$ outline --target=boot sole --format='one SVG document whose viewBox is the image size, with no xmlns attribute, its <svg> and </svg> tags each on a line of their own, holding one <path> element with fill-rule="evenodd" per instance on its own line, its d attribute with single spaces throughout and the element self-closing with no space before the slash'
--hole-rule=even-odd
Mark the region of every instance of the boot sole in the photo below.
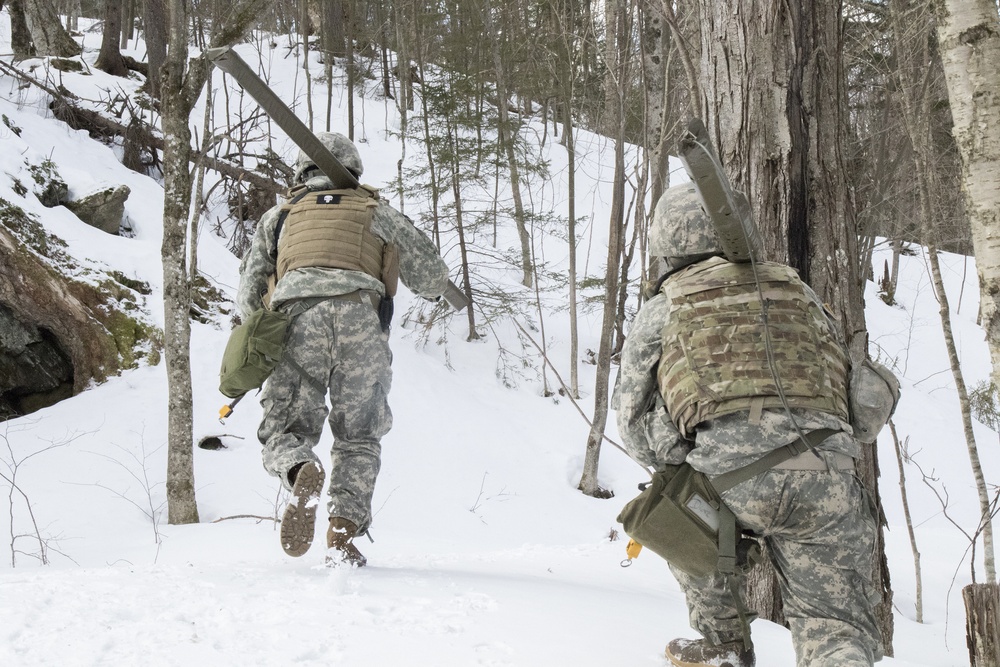
<svg viewBox="0 0 1000 667">
<path fill-rule="evenodd" d="M 312 543 L 315 530 L 315 518 L 326 476 L 318 463 L 310 462 L 302 466 L 297 475 L 292 492 L 292 497 L 283 515 L 280 530 L 281 544 L 286 554 L 293 557 L 300 557 L 308 551 Z"/>
<path fill-rule="evenodd" d="M 668 648 L 665 652 L 665 656 L 673 667 L 712 667 L 711 663 L 704 662 L 700 661 L 696 662 L 687 661 L 672 654 Z M 727 661 L 720 663 L 721 667 L 734 667 L 735 663 Z"/>
</svg>

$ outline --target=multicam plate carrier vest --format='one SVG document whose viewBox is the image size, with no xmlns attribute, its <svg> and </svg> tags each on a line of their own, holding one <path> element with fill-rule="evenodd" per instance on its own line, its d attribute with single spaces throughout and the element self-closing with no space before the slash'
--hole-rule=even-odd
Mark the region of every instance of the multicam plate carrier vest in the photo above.
<svg viewBox="0 0 1000 667">
<path fill-rule="evenodd" d="M 658 386 L 675 425 L 684 437 L 693 437 L 695 426 L 708 419 L 740 411 L 783 407 L 767 356 L 766 339 L 754 269 L 750 263 L 731 263 L 717 256 L 685 268 L 665 280 L 661 290 L 671 302 L 668 319 L 662 333 L 663 350 L 657 371 Z M 757 262 L 760 290 L 767 305 L 767 332 L 778 376 L 789 407 L 819 410 L 848 420 L 847 387 L 848 361 L 821 306 L 810 297 L 794 269 L 781 264 Z"/>
<path fill-rule="evenodd" d="M 307 267 L 331 268 L 361 271 L 383 282 L 388 296 L 394 296 L 398 278 L 398 262 L 395 245 L 386 243 L 371 231 L 372 218 L 378 205 L 378 192 L 365 186 L 354 189 L 310 191 L 301 186 L 288 191 L 289 202 L 283 207 L 281 215 L 283 219 L 276 231 L 278 235 L 276 281 L 289 271 Z"/>
</svg>

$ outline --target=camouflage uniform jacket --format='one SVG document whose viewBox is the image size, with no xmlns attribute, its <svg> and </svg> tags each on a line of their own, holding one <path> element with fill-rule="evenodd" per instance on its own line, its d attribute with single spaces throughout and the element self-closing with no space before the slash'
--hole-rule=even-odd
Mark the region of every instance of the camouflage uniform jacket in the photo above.
<svg viewBox="0 0 1000 667">
<path fill-rule="evenodd" d="M 750 423 L 748 411 L 738 412 L 702 422 L 696 428 L 693 442 L 682 437 L 674 425 L 661 397 L 656 376 L 662 350 L 662 331 L 669 313 L 669 301 L 663 293 L 658 293 L 642 306 L 624 343 L 612 405 L 615 410 L 619 432 L 630 455 L 640 463 L 658 469 L 665 465 L 675 465 L 687 460 L 694 468 L 713 476 L 748 465 L 768 452 L 791 442 L 796 438 L 795 428 L 783 410 L 765 409 L 758 423 Z M 829 438 L 818 447 L 822 451 L 835 451 L 857 458 L 860 454 L 859 443 L 852 437 L 850 425 L 832 415 L 812 410 L 791 409 L 798 425 L 804 433 L 819 428 L 831 428 L 845 431 Z"/>
<path fill-rule="evenodd" d="M 420 296 L 431 299 L 439 298 L 445 290 L 448 279 L 448 267 L 439 255 L 433 243 L 404 216 L 384 201 L 380 201 L 372 222 L 372 231 L 385 242 L 396 244 L 399 250 L 400 278 L 409 289 Z M 380 280 L 359 271 L 310 267 L 294 270 L 283 276 L 276 286 L 271 303 L 272 307 L 279 308 L 283 303 L 300 298 L 334 296 L 361 290 L 370 290 L 382 295 L 385 290 Z M 237 304 L 243 318 L 263 306 L 261 296 L 266 291 L 268 277 L 275 272 L 276 245 L 275 230 L 281 210 L 281 205 L 272 208 L 263 216 L 258 224 L 250 250 L 241 263 Z M 333 189 L 333 184 L 324 176 L 316 176 L 305 181 L 311 191 Z"/>
</svg>

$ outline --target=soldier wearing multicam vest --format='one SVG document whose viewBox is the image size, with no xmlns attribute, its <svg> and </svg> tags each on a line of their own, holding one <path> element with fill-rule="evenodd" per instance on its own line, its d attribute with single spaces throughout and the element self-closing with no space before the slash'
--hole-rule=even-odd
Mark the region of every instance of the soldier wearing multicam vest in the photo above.
<svg viewBox="0 0 1000 667">
<path fill-rule="evenodd" d="M 281 544 L 288 555 L 302 556 L 312 544 L 317 503 L 325 482 L 325 471 L 313 451 L 327 419 L 334 435 L 328 505 L 330 520 L 327 532 L 328 562 L 363 566 L 366 561 L 352 540 L 367 531 L 372 519 L 371 500 L 380 464 L 380 439 L 391 429 L 392 415 L 387 401 L 392 375 L 387 329 L 379 319 L 386 317 L 385 298 L 394 296 L 398 278 L 417 295 L 435 300 L 445 292 L 449 270 L 431 241 L 366 185 L 354 190 L 337 190 L 308 157 L 300 153 L 287 203 L 268 210 L 259 223 L 250 250 L 243 259 L 237 302 L 243 317 L 264 306 L 292 315 L 284 356 L 264 386 L 261 401 L 265 413 L 257 435 L 263 446 L 263 467 L 293 493 L 281 523 Z M 320 133 L 318 137 L 353 175 L 360 177 L 364 167 L 354 144 L 341 134 Z M 326 400 L 328 392 L 333 409 L 328 411 Z"/>
<path fill-rule="evenodd" d="M 685 462 L 711 477 L 738 469 L 816 429 L 837 430 L 817 447 L 721 494 L 742 528 L 752 531 L 767 543 L 780 579 L 785 615 L 790 627 L 799 667 L 870 666 L 883 655 L 872 607 L 878 596 L 871 583 L 875 525 L 853 465 L 861 447 L 850 431 L 847 396 L 848 361 L 818 298 L 788 267 L 766 263 L 738 265 L 725 260 L 711 225 L 690 184 L 670 188 L 658 202 L 650 232 L 650 252 L 666 264 L 662 285 L 640 310 L 625 342 L 613 404 L 620 432 L 632 458 L 654 468 Z M 704 638 L 699 640 L 674 639 L 665 651 L 673 665 L 750 667 L 756 663 L 753 648 L 744 644 L 740 601 L 734 597 L 726 577 L 719 573 L 697 579 L 672 568 L 687 597 L 691 624 Z M 776 369 L 787 410 L 772 373 Z M 766 306 L 766 329 L 760 314 Z"/>
</svg>

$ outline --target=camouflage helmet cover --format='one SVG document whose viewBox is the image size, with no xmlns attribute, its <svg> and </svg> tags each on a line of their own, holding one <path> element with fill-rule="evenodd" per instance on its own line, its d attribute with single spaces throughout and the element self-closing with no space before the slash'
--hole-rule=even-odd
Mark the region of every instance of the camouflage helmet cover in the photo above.
<svg viewBox="0 0 1000 667">
<path fill-rule="evenodd" d="M 665 191 L 660 198 L 655 209 L 649 233 L 649 252 L 652 256 L 664 258 L 674 268 L 691 262 L 684 260 L 696 260 L 712 255 L 721 254 L 723 250 L 709 216 L 704 212 L 697 192 L 691 183 L 684 183 L 672 187 Z"/>
<path fill-rule="evenodd" d="M 341 164 L 358 178 L 362 175 L 364 167 L 359 153 L 353 142 L 347 137 L 339 133 L 327 132 L 320 132 L 315 135 L 325 147 L 339 160 Z M 295 165 L 294 182 L 300 182 L 305 172 L 311 167 L 315 167 L 315 163 L 300 149 Z"/>
</svg>

